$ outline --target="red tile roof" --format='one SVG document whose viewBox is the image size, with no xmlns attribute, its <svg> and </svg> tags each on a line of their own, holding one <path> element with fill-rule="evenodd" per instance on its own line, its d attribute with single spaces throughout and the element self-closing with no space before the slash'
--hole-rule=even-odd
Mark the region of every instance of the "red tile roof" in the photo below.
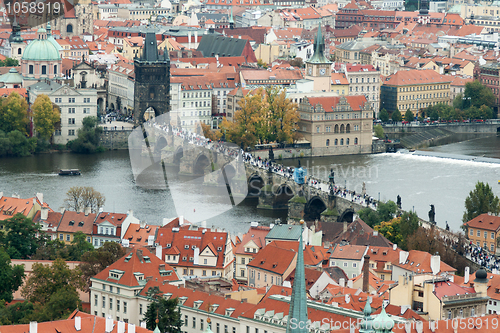
<svg viewBox="0 0 500 333">
<path fill-rule="evenodd" d="M 311 106 L 321 105 L 325 112 L 333 112 L 333 107 L 334 109 L 342 98 L 346 98 L 347 102 L 351 107 L 355 111 L 361 111 L 362 107 L 367 101 L 365 95 L 357 95 L 355 96 L 331 97 L 311 97 L 307 98 L 307 100 Z"/>
<path fill-rule="evenodd" d="M 385 85 L 415 85 L 420 84 L 443 83 L 447 83 L 452 82 L 451 76 L 443 75 L 438 74 L 437 72 L 431 69 L 427 69 L 421 70 L 416 69 L 407 71 L 401 70 L 394 74 L 387 77 L 386 78 L 383 83 Z"/>
<path fill-rule="evenodd" d="M 248 267 L 252 267 L 256 269 L 260 269 L 275 273 L 276 274 L 283 275 L 286 271 L 296 260 L 297 252 L 279 247 L 273 246 L 270 244 L 261 250 L 247 266 Z"/>
<path fill-rule="evenodd" d="M 322 271 L 309 268 L 304 268 L 304 269 L 306 285 L 306 290 L 309 291 L 312 286 L 313 286 L 323 273 Z M 294 269 L 288 276 L 285 281 L 290 281 L 290 284 L 293 285 L 294 278 L 296 269 Z"/>
<path fill-rule="evenodd" d="M 154 225 L 146 225 L 142 228 L 140 224 L 131 223 L 126 231 L 125 236 L 124 234 L 123 240 L 128 240 L 130 245 L 139 246 L 144 246 L 148 245 L 148 237 L 151 236 L 156 237 L 157 231 L 160 226 Z"/>
<path fill-rule="evenodd" d="M 434 292 L 437 298 L 441 300 L 443 297 L 450 296 L 459 295 L 463 295 L 475 292 L 473 288 L 468 288 L 462 287 L 458 285 L 453 282 L 446 282 L 440 281 L 442 282 L 435 282 L 434 285 L 435 285 Z"/>
<path fill-rule="evenodd" d="M 428 273 L 432 273 L 431 266 L 430 267 L 431 259 L 432 255 L 430 253 L 416 250 L 410 250 L 406 263 L 402 264 L 398 262 L 392 264 L 404 269 L 412 271 L 419 274 Z M 440 272 L 456 272 L 456 269 L 441 261 L 440 264 Z"/>
<path fill-rule="evenodd" d="M 96 214 L 91 213 L 87 215 L 84 213 L 79 213 L 72 211 L 66 210 L 63 214 L 61 220 L 57 229 L 58 232 L 75 233 L 80 231 L 87 235 L 92 235 L 93 231 L 93 223 L 96 217 Z"/>
<path fill-rule="evenodd" d="M 465 223 L 468 227 L 473 228 L 484 230 L 494 231 L 498 231 L 500 228 L 500 217 L 498 216 L 493 216 L 486 213 L 480 215 L 469 221 Z"/>
<path fill-rule="evenodd" d="M 26 88 L 0 88 L 0 96 L 3 97 L 8 97 L 12 92 L 16 92 L 20 95 L 27 98 L 28 97 Z"/>
<path fill-rule="evenodd" d="M 126 218 L 127 214 L 118 213 L 102 212 L 96 217 L 95 223 L 98 225 L 104 222 L 108 222 L 115 226 L 121 226 L 123 222 Z"/>
<path fill-rule="evenodd" d="M 261 249 L 266 246 L 265 243 L 265 238 L 271 229 L 270 227 L 264 226 L 259 226 L 255 227 L 250 227 L 247 233 L 244 234 L 240 243 L 236 247 L 234 251 L 235 253 L 255 256 L 257 253 L 245 252 L 245 248 L 248 244 L 248 243 L 252 242 Z"/>
<path fill-rule="evenodd" d="M 2 196 L 0 199 L 0 220 L 4 220 L 12 218 L 16 214 L 20 213 L 26 216 L 30 213 L 33 208 L 34 202 L 35 200 L 39 201 L 36 197 L 25 199 L 10 197 Z"/>
<path fill-rule="evenodd" d="M 342 259 L 357 260 L 361 260 L 367 250 L 367 246 L 357 245 L 347 245 L 335 244 L 333 251 L 330 255 L 330 259 Z"/>
<path fill-rule="evenodd" d="M 135 273 L 143 273 L 143 280 L 150 278 L 151 281 L 156 281 L 161 284 L 180 280 L 173 268 L 157 257 L 146 248 L 141 248 L 139 249 L 134 249 L 126 255 L 93 277 L 92 279 L 111 282 L 122 285 L 132 287 L 143 285 L 143 283 L 138 280 Z M 110 276 L 110 271 L 120 271 L 117 278 Z"/>
</svg>

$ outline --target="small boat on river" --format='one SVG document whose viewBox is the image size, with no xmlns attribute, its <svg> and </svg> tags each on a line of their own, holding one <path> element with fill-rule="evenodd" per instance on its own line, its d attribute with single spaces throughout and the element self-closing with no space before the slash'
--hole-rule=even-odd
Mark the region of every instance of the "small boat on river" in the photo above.
<svg viewBox="0 0 500 333">
<path fill-rule="evenodd" d="M 62 169 L 59 171 L 59 175 L 62 176 L 72 176 L 81 175 L 80 170 L 78 169 Z"/>
</svg>

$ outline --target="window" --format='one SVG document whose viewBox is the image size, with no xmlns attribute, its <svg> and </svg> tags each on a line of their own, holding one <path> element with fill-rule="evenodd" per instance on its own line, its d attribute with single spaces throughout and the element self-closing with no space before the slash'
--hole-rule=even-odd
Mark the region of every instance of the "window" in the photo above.
<svg viewBox="0 0 500 333">
<path fill-rule="evenodd" d="M 76 113 L 76 109 L 74 108 L 68 108 L 68 113 L 72 114 Z"/>
<path fill-rule="evenodd" d="M 484 237 L 486 240 L 487 236 L 487 231 L 484 231 Z"/>
<path fill-rule="evenodd" d="M 123 313 L 126 314 L 127 312 L 127 302 L 123 302 Z"/>
<path fill-rule="evenodd" d="M 93 295 L 95 296 L 95 303 L 94 301 L 96 307 L 97 305 L 98 307 L 98 296 L 97 295 Z"/>
<path fill-rule="evenodd" d="M 187 326 L 188 326 L 188 317 L 186 314 L 184 317 L 184 325 Z"/>
<path fill-rule="evenodd" d="M 90 108 L 83 108 L 83 113 L 86 114 L 90 114 Z"/>
<path fill-rule="evenodd" d="M 220 325 L 218 322 L 216 325 L 216 333 L 220 333 Z"/>
<path fill-rule="evenodd" d="M 119 312 L 120 310 L 120 300 L 117 300 L 116 310 Z"/>
<path fill-rule="evenodd" d="M 494 232 L 491 232 L 491 239 L 492 239 L 496 238 L 494 236 Z"/>
<path fill-rule="evenodd" d="M 105 296 L 102 296 L 102 307 L 105 308 Z"/>
<path fill-rule="evenodd" d="M 357 268 L 357 263 L 352 263 L 352 267 L 355 268 Z"/>
<path fill-rule="evenodd" d="M 480 237 L 481 235 L 481 234 L 480 230 L 477 230 L 477 236 Z"/>
<path fill-rule="evenodd" d="M 42 65 L 41 69 L 41 73 L 42 75 L 46 75 L 47 73 L 47 67 L 46 65 Z"/>
<path fill-rule="evenodd" d="M 71 103 L 75 103 L 75 98 L 68 98 L 68 102 Z"/>
<path fill-rule="evenodd" d="M 70 241 L 70 236 L 68 233 L 66 236 L 66 241 Z"/>
<path fill-rule="evenodd" d="M 206 266 L 207 263 L 207 259 L 204 259 L 204 263 Z"/>
<path fill-rule="evenodd" d="M 90 98 L 84 98 L 84 103 L 90 103 Z"/>
<path fill-rule="evenodd" d="M 118 286 L 116 289 L 116 293 L 119 294 L 120 294 L 120 289 Z"/>
<path fill-rule="evenodd" d="M 192 328 L 196 328 L 196 317 L 193 316 L 192 321 Z"/>
<path fill-rule="evenodd" d="M 61 103 L 62 102 L 62 98 L 55 98 L 55 103 Z"/>
<path fill-rule="evenodd" d="M 63 240 L 63 234 L 59 234 L 59 238 L 62 242 Z"/>
<path fill-rule="evenodd" d="M 344 267 L 348 267 L 348 263 L 346 262 L 344 262 L 343 265 Z"/>
<path fill-rule="evenodd" d="M 143 307 L 141 303 L 139 306 L 139 314 L 142 315 L 143 313 Z"/>
<path fill-rule="evenodd" d="M 109 287 L 111 294 L 113 291 L 113 286 L 110 285 Z"/>
<path fill-rule="evenodd" d="M 245 271 L 243 268 L 240 272 L 240 276 L 243 277 L 245 277 Z"/>
<path fill-rule="evenodd" d="M 34 72 L 34 66 L 33 65 L 29 65 L 29 74 L 33 74 Z"/>
<path fill-rule="evenodd" d="M 54 75 L 55 75 L 59 74 L 57 72 L 57 65 L 54 65 Z"/>
<path fill-rule="evenodd" d="M 328 147 L 330 145 L 330 141 L 328 138 L 326 141 L 326 146 Z"/>
<path fill-rule="evenodd" d="M 111 297 L 109 300 L 109 309 L 112 310 L 113 306 L 113 300 Z"/>
<path fill-rule="evenodd" d="M 71 124 L 75 124 L 75 118 L 68 118 L 68 124 L 73 125 Z"/>
<path fill-rule="evenodd" d="M 494 250 L 494 245 L 492 242 L 490 245 L 490 251 L 493 252 Z"/>
<path fill-rule="evenodd" d="M 202 319 L 200 319 L 200 330 L 203 331 L 204 329 L 204 320 Z"/>
<path fill-rule="evenodd" d="M 474 234 L 474 230 L 472 229 L 470 229 L 470 235 L 473 236 Z"/>
</svg>

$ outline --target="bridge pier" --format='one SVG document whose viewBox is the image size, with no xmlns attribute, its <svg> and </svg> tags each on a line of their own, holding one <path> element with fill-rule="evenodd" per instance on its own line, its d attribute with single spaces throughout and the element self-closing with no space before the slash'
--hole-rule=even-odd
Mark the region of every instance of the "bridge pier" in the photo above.
<svg viewBox="0 0 500 333">
<path fill-rule="evenodd" d="M 321 213 L 321 217 L 320 218 L 321 222 L 337 222 L 340 215 L 336 207 L 336 197 L 333 195 L 329 194 L 328 197 L 327 204 L 327 208 Z"/>
</svg>

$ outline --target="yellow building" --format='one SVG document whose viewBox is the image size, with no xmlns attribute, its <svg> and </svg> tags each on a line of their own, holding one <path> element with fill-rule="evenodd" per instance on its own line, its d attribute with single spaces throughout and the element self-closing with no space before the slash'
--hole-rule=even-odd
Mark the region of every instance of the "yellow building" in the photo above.
<svg viewBox="0 0 500 333">
<path fill-rule="evenodd" d="M 385 78 L 381 87 L 381 103 L 380 108 L 385 109 L 389 112 L 394 112 L 397 108 L 403 115 L 409 108 L 416 117 L 420 110 L 432 105 L 441 103 L 449 105 L 451 103 L 450 94 L 450 85 L 453 80 L 451 76 L 442 75 L 430 69 L 424 70 L 417 70 L 399 71 L 392 75 Z"/>
<path fill-rule="evenodd" d="M 335 92 L 340 96 L 341 95 L 348 95 L 349 91 L 349 82 L 345 74 L 346 73 L 336 73 L 332 72 L 331 75 L 331 86 L 330 91 Z"/>
<path fill-rule="evenodd" d="M 122 55 L 129 60 L 133 60 L 135 56 L 140 56 L 142 52 L 143 44 L 143 37 L 135 37 L 128 36 L 128 37 L 123 39 L 123 50 Z"/>
<path fill-rule="evenodd" d="M 468 231 L 468 238 L 472 243 L 476 245 L 484 248 L 492 253 L 496 253 L 497 247 L 497 239 L 499 235 L 500 231 L 500 217 L 487 214 L 482 214 L 465 223 L 467 227 Z"/>
<path fill-rule="evenodd" d="M 57 228 L 57 236 L 59 240 L 64 242 L 65 244 L 69 244 L 73 241 L 75 233 L 80 232 L 86 235 L 87 242 L 92 243 L 93 226 L 97 215 L 89 212 L 88 209 L 85 213 L 81 212 L 68 211 L 68 210 L 65 211 Z"/>
</svg>

